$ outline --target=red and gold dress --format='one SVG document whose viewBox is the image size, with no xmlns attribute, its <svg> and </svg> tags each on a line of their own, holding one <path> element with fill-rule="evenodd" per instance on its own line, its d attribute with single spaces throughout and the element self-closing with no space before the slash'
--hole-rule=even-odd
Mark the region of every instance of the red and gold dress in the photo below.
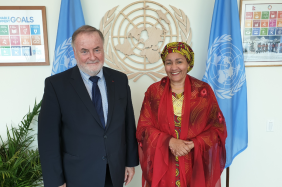
<svg viewBox="0 0 282 187">
<path fill-rule="evenodd" d="M 226 159 L 225 150 L 225 141 L 227 134 L 225 121 L 221 111 L 217 103 L 216 98 L 210 86 L 206 83 L 187 75 L 185 82 L 184 92 L 182 105 L 181 114 L 179 114 L 179 107 L 173 107 L 172 93 L 170 87 L 170 82 L 167 76 L 160 81 L 151 85 L 146 92 L 141 111 L 138 123 L 136 135 L 139 145 L 139 157 L 142 170 L 142 187 L 174 187 L 180 185 L 183 187 L 211 187 L 220 186 L 220 175 L 224 168 Z M 194 147 L 187 155 L 176 158 L 169 149 L 169 141 L 172 137 L 195 142 Z M 180 98 L 176 94 L 176 98 Z"/>
<path fill-rule="evenodd" d="M 172 97 L 173 107 L 174 117 L 175 131 L 175 135 L 177 139 L 179 139 L 181 132 L 181 120 L 182 108 L 184 97 L 184 93 L 181 93 L 177 94 L 173 92 L 172 93 Z M 179 163 L 179 159 L 180 158 L 176 157 L 175 158 L 176 174 L 175 187 L 180 187 L 180 180 Z"/>
</svg>

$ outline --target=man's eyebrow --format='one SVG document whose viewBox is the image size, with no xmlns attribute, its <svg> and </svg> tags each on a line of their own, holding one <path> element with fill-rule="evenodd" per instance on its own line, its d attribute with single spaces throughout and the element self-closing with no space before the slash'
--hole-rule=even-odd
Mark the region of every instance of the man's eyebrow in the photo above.
<svg viewBox="0 0 282 187">
<path fill-rule="evenodd" d="M 89 49 L 82 48 L 81 51 L 84 51 Z"/>
</svg>

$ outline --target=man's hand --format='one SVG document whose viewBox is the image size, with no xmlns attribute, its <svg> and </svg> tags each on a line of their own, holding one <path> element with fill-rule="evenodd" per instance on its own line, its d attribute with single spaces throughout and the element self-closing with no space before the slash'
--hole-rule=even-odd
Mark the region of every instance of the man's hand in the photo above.
<svg viewBox="0 0 282 187">
<path fill-rule="evenodd" d="M 169 144 L 169 146 L 173 155 L 177 157 L 178 156 L 183 156 L 187 154 L 194 148 L 194 144 L 193 141 L 186 141 L 174 138 L 171 138 Z"/>
<path fill-rule="evenodd" d="M 58 186 L 61 187 L 66 187 L 66 183 L 65 182 L 62 186 Z"/>
<path fill-rule="evenodd" d="M 135 168 L 133 167 L 125 167 L 125 180 L 124 178 L 125 185 L 129 184 L 131 181 L 135 173 Z"/>
</svg>

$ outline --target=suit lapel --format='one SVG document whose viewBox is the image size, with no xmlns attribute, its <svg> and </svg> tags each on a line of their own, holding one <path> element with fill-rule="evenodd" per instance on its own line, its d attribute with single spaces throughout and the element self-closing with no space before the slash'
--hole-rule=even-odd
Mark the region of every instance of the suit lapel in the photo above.
<svg viewBox="0 0 282 187">
<path fill-rule="evenodd" d="M 103 72 L 105 77 L 107 89 L 108 106 L 108 116 L 107 118 L 106 131 L 109 127 L 110 123 L 113 113 L 114 106 L 115 90 L 115 84 L 113 78 L 110 73 L 106 67 L 103 67 Z"/>
<path fill-rule="evenodd" d="M 79 71 L 79 69 L 77 66 L 73 68 L 73 70 L 70 82 L 82 101 L 89 111 L 99 125 L 103 128 L 104 128 L 101 123 L 100 120 L 100 119 L 93 104 L 87 91 L 85 87 L 85 85 L 82 79 L 81 75 Z"/>
</svg>

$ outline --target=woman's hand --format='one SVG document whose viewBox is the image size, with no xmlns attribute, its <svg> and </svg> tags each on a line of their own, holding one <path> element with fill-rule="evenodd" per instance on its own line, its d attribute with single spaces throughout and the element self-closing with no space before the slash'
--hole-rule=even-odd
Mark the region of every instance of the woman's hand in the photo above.
<svg viewBox="0 0 282 187">
<path fill-rule="evenodd" d="M 194 145 L 193 141 L 184 141 L 184 142 L 188 147 L 190 149 L 189 153 L 194 147 Z"/>
<path fill-rule="evenodd" d="M 169 142 L 169 146 L 171 151 L 173 155 L 177 157 L 178 156 L 183 156 L 187 154 L 194 148 L 194 144 L 193 141 L 186 141 L 174 138 L 171 138 Z"/>
</svg>

